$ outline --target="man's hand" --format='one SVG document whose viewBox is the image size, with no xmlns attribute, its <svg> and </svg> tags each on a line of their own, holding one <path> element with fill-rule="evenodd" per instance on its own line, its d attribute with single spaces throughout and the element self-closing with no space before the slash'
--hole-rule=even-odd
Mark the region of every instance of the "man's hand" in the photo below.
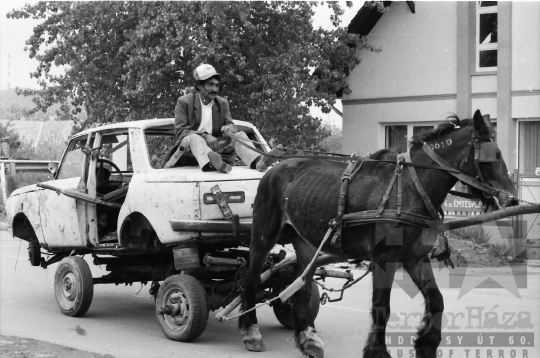
<svg viewBox="0 0 540 358">
<path fill-rule="evenodd" d="M 204 137 L 205 140 L 208 145 L 214 152 L 218 152 L 221 148 L 221 146 L 219 142 L 216 138 L 209 134 L 206 134 Z"/>
</svg>

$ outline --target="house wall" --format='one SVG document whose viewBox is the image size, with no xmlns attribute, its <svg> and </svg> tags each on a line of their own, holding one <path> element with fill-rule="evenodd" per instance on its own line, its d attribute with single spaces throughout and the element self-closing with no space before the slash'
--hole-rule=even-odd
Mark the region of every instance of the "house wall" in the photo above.
<svg viewBox="0 0 540 358">
<path fill-rule="evenodd" d="M 370 43 L 383 49 L 379 54 L 365 51 L 358 52 L 362 62 L 352 72 L 347 81 L 353 93 L 343 98 L 343 152 L 367 154 L 385 146 L 385 125 L 407 124 L 410 139 L 412 126 L 425 121 L 427 125 L 442 121 L 449 113 L 457 113 L 461 118 L 470 117 L 477 108 L 497 121 L 497 141 L 510 173 L 514 174 L 519 167 L 519 173 L 531 175 L 531 168 L 540 167 L 540 153 L 534 151 L 534 144 L 540 142 L 540 132 L 533 129 L 539 127 L 530 123 L 540 121 L 540 13 L 540 2 L 506 1 L 498 2 L 498 71 L 476 72 L 476 2 L 416 2 L 416 14 L 412 14 L 405 2 L 393 2 L 371 31 L 369 37 Z M 491 231 L 493 238 L 492 242 L 501 242 L 514 233 L 508 223 L 504 228 L 493 227 Z M 520 195 L 526 191 L 521 186 Z M 525 166 L 530 172 L 524 172 Z"/>
<path fill-rule="evenodd" d="M 519 125 L 520 120 L 540 120 L 540 21 L 540 2 L 499 2 L 499 67 L 496 72 L 476 73 L 475 41 L 476 27 L 475 2 L 418 2 L 414 15 L 405 2 L 393 2 L 369 34 L 370 43 L 382 49 L 379 54 L 364 50 L 358 53 L 362 61 L 352 72 L 347 81 L 353 92 L 343 99 L 343 153 L 372 152 L 385 146 L 384 125 L 418 121 L 439 122 L 452 113 L 456 113 L 461 117 L 470 117 L 477 108 L 497 122 L 499 134 L 499 146 L 511 172 L 518 167 L 519 155 L 517 148 Z"/>
<path fill-rule="evenodd" d="M 450 114 L 456 112 L 456 2 L 424 2 L 417 4 L 414 15 L 405 2 L 393 2 L 369 34 L 369 40 L 371 44 L 382 49 L 379 53 L 363 50 L 358 52 L 362 62 L 356 67 L 347 80 L 352 93 L 343 98 L 343 153 L 352 153 L 360 150 L 365 153 L 372 152 L 384 147 L 384 126 L 380 123 L 393 123 L 409 121 L 441 121 Z M 434 29 L 427 34 L 425 28 Z"/>
<path fill-rule="evenodd" d="M 456 63 L 455 59 L 456 53 L 455 21 L 456 5 L 452 2 L 427 2 L 415 7 L 417 13 L 413 14 L 405 2 L 394 2 L 386 11 L 383 16 L 371 31 L 368 37 L 370 44 L 381 48 L 381 52 L 377 53 L 364 50 L 358 52 L 361 62 L 348 79 L 348 83 L 353 92 L 347 99 L 427 95 L 456 93 Z M 430 28 L 434 30 L 426 33 L 424 28 Z"/>
<path fill-rule="evenodd" d="M 512 55 L 513 59 L 512 78 L 512 91 L 529 91 L 540 90 L 540 23 L 538 20 L 540 17 L 540 2 L 535 1 L 529 2 L 516 1 L 512 3 Z"/>
</svg>

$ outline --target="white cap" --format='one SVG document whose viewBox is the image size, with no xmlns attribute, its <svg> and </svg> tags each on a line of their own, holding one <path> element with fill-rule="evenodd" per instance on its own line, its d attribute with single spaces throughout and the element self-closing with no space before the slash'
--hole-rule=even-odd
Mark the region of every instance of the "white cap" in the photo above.
<svg viewBox="0 0 540 358">
<path fill-rule="evenodd" d="M 221 81 L 221 77 L 216 71 L 214 67 L 208 64 L 203 64 L 199 66 L 193 71 L 193 75 L 195 79 L 195 80 L 199 81 L 200 80 L 205 80 L 212 77 L 217 76 L 220 81 Z"/>
</svg>

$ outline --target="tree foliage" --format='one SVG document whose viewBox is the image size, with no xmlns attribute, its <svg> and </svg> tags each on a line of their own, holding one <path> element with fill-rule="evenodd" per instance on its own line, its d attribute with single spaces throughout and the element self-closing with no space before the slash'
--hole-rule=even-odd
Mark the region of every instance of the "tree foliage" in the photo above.
<svg viewBox="0 0 540 358">
<path fill-rule="evenodd" d="M 39 66 L 33 74 L 42 88 L 38 91 L 18 90 L 23 93 L 37 95 L 36 104 L 41 110 L 56 102 L 71 101 L 77 112 L 84 106 L 88 118 L 78 124 L 80 129 L 98 123 L 127 121 L 158 117 L 172 117 L 177 99 L 186 87 L 194 84 L 192 70 L 201 63 L 211 63 L 223 77 L 223 87 L 220 93 L 230 101 L 232 117 L 254 123 L 267 138 L 275 138 L 281 143 L 303 148 L 312 147 L 328 134 L 320 125 L 320 119 L 310 116 L 309 105 L 321 106 L 326 113 L 335 101 L 337 90 L 349 91 L 343 78 L 360 62 L 356 55 L 358 49 L 372 49 L 363 38 L 349 33 L 339 24 L 343 10 L 337 3 L 257 1 L 250 2 L 40 2 L 9 13 L 7 17 L 43 19 L 27 42 L 30 57 L 39 59 Z M 335 28 L 331 30 L 313 29 L 312 22 L 314 6 L 326 6 Z M 62 74 L 53 74 L 52 66 L 59 66 L 65 70 Z"/>
</svg>

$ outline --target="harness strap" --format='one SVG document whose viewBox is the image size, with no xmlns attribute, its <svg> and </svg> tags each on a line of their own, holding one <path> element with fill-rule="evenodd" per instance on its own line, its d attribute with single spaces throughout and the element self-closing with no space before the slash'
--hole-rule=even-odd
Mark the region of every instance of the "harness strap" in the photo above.
<svg viewBox="0 0 540 358">
<path fill-rule="evenodd" d="M 379 215 L 377 210 L 370 210 L 359 212 L 344 214 L 343 221 L 344 228 L 348 228 L 354 226 L 372 224 L 380 222 L 390 222 L 408 225 L 421 228 L 436 228 L 437 224 L 430 217 L 416 214 L 404 210 L 398 218 L 397 211 L 392 209 L 386 209 L 383 213 Z"/>
<path fill-rule="evenodd" d="M 480 144 L 478 140 L 475 140 L 474 147 L 474 165 L 477 172 L 478 178 L 479 178 L 481 182 L 485 182 L 481 170 L 479 166 L 479 160 L 480 148 Z"/>
<path fill-rule="evenodd" d="M 402 202 L 403 204 L 402 197 L 402 179 L 403 175 L 402 172 L 398 174 L 398 183 L 397 202 L 397 210 L 396 214 L 399 216 L 401 214 L 402 208 Z"/>
<path fill-rule="evenodd" d="M 395 183 L 397 177 L 397 173 L 395 172 L 387 188 L 386 192 L 383 197 L 382 201 L 378 209 L 378 211 L 379 215 L 383 213 L 385 209 L 385 205 L 389 198 L 390 194 L 391 191 Z"/>
<path fill-rule="evenodd" d="M 397 197 L 397 207 L 396 216 L 400 216 L 402 209 L 403 200 L 402 196 L 403 188 L 402 190 L 403 182 L 403 170 L 404 154 L 398 154 L 397 159 L 397 165 L 396 172 L 398 180 Z"/>
<path fill-rule="evenodd" d="M 363 165 L 364 161 L 352 161 L 347 167 L 343 174 L 342 173 L 341 181 L 340 196 L 338 206 L 338 216 L 342 216 L 345 210 L 347 194 L 348 192 L 348 187 L 354 176 L 356 175 Z"/>
<path fill-rule="evenodd" d="M 340 193 L 338 205 L 338 213 L 337 217 L 330 222 L 330 226 L 336 230 L 331 241 L 331 244 L 339 249 L 341 255 L 341 244 L 342 222 L 342 218 L 345 211 L 347 199 L 348 189 L 349 185 L 353 178 L 359 171 L 363 165 L 364 161 L 352 161 L 347 167 L 343 174 L 342 173 L 341 182 Z"/>
<path fill-rule="evenodd" d="M 438 212 L 433 205 L 427 194 L 423 188 L 416 172 L 415 167 L 409 166 L 408 168 L 411 178 L 427 209 L 430 215 L 436 222 L 441 220 L 438 214 Z M 408 150 L 405 154 L 405 160 L 411 162 L 411 158 Z"/>
<path fill-rule="evenodd" d="M 402 206 L 402 176 L 403 172 L 402 168 L 404 163 L 403 154 L 398 154 L 396 162 L 396 168 L 393 176 L 387 188 L 386 192 L 378 209 L 379 215 L 383 213 L 385 209 L 386 202 L 387 202 L 389 198 L 397 177 L 398 181 L 397 207 L 397 215 L 399 216 L 401 212 Z"/>
<path fill-rule="evenodd" d="M 488 194 L 494 196 L 500 196 L 500 194 L 505 194 L 508 198 L 512 196 L 507 193 L 497 189 L 491 187 L 486 184 L 482 183 L 475 179 L 450 166 L 445 160 L 435 153 L 427 143 L 424 143 L 423 150 L 438 164 L 442 167 L 441 169 L 447 170 L 448 173 L 465 183 L 471 186 L 483 191 Z M 451 168 L 453 170 L 448 170 Z"/>
</svg>

